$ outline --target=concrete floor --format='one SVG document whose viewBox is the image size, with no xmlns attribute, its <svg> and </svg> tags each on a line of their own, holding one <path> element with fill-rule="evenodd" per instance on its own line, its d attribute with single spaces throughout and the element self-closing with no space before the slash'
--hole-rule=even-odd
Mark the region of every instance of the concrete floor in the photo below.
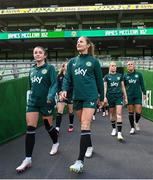
<svg viewBox="0 0 153 180">
<path fill-rule="evenodd" d="M 125 109 L 123 116 L 124 121 L 123 126 L 123 134 L 126 142 L 122 143 L 118 142 L 116 137 L 110 136 L 111 126 L 108 117 L 103 117 L 101 112 L 96 114 L 96 120 L 92 124 L 92 139 L 94 148 L 94 152 L 93 157 L 89 159 L 85 159 L 85 163 L 84 172 L 80 174 L 76 174 L 69 171 L 69 166 L 75 161 L 78 156 L 80 133 L 79 125 L 78 121 L 75 116 L 74 130 L 75 129 L 73 133 L 67 133 L 68 121 L 68 116 L 64 115 L 61 129 L 59 138 L 60 144 L 59 150 L 58 154 L 54 156 L 50 156 L 49 154 L 52 144 L 52 143 L 47 133 L 43 127 L 37 128 L 36 138 L 36 142 L 33 154 L 33 161 L 32 168 L 21 174 L 17 174 L 15 170 L 17 166 L 21 163 L 24 157 L 24 141 L 25 135 L 18 138 L 0 146 L 0 178 L 3 179 L 9 178 L 10 179 L 80 179 L 153 179 L 153 122 L 150 121 L 143 118 L 141 120 L 141 131 L 136 133 L 135 135 L 129 135 L 130 128 L 127 113 Z"/>
</svg>

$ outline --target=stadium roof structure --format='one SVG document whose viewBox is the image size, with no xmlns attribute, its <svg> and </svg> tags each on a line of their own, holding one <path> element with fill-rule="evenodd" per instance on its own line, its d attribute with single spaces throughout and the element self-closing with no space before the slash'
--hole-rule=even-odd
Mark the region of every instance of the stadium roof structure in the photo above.
<svg viewBox="0 0 153 180">
<path fill-rule="evenodd" d="M 153 37 L 152 34 L 130 34 L 129 31 L 134 28 L 141 29 L 145 31 L 149 28 L 153 28 L 153 5 L 151 1 L 129 0 L 116 1 L 112 0 L 94 0 L 90 1 L 82 0 L 44 0 L 28 0 L 24 1 L 18 0 L 14 1 L 10 0 L 0 0 L 0 29 L 1 31 L 0 36 L 0 47 L 1 51 L 0 58 L 21 57 L 31 57 L 26 54 L 36 45 L 42 45 L 47 47 L 54 56 L 69 57 L 73 56 L 75 50 L 76 36 L 54 38 L 53 34 L 49 36 L 47 32 L 58 32 L 65 33 L 65 31 L 69 31 L 73 34 L 77 33 L 80 30 L 94 31 L 99 30 L 105 31 L 106 30 L 111 30 L 114 35 L 100 36 L 96 35 L 91 37 L 96 47 L 97 52 L 100 54 L 111 54 L 115 56 L 134 54 L 149 55 L 153 55 L 153 46 L 152 41 Z M 118 31 L 125 29 L 127 33 L 118 36 Z M 41 37 L 37 38 L 38 34 L 43 34 L 50 37 L 45 38 Z M 13 37 L 11 33 L 12 31 L 15 37 L 25 37 L 23 38 L 1 38 L 2 37 Z M 134 52 L 132 51 L 128 52 L 128 48 L 135 49 Z M 122 48 L 122 51 L 115 51 Z M 141 53 L 136 49 L 141 49 Z M 29 37 L 34 36 L 33 39 Z"/>
<path fill-rule="evenodd" d="M 18 0 L 12 1 L 14 0 L 0 0 L 0 5 L 1 9 L 6 9 L 8 7 L 22 8 L 33 7 L 42 7 L 55 6 L 55 5 L 60 6 L 78 6 L 89 5 L 102 4 L 106 5 L 117 4 L 136 4 L 141 3 L 145 4 L 148 3 L 146 2 L 151 3 L 151 0 L 87 0 L 89 1 L 85 0 L 28 0 L 24 1 Z"/>
</svg>

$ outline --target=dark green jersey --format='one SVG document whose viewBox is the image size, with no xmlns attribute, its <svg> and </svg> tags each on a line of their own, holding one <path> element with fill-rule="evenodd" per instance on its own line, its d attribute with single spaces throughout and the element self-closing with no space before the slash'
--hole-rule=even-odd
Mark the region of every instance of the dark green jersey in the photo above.
<svg viewBox="0 0 153 180">
<path fill-rule="evenodd" d="M 116 74 L 109 74 L 105 75 L 104 80 L 106 83 L 107 81 L 107 95 L 115 94 L 120 96 L 122 93 L 122 87 L 121 82 L 123 81 L 123 77 L 122 74 L 118 73 L 114 73 Z"/>
<path fill-rule="evenodd" d="M 146 92 L 143 79 L 142 74 L 140 72 L 134 71 L 135 72 L 125 74 L 124 77 L 124 81 L 126 89 L 127 95 L 139 97 L 143 96 L 142 95 L 142 91 L 145 96 L 146 94 Z"/>
<path fill-rule="evenodd" d="M 47 102 L 47 100 L 51 100 L 54 101 L 57 88 L 56 83 L 56 74 L 54 66 L 50 65 L 46 63 L 44 65 L 40 67 L 35 66 L 34 65 L 30 71 L 29 76 L 31 93 L 28 101 L 28 105 L 31 106 L 44 106 Z"/>
<path fill-rule="evenodd" d="M 85 55 L 80 55 L 71 59 L 68 64 L 66 74 L 64 78 L 62 90 L 66 91 L 70 88 L 71 82 L 73 86 L 73 96 L 74 100 L 82 100 L 84 101 L 97 100 L 99 93 L 100 99 L 101 100 L 103 100 L 104 96 L 104 87 L 103 82 L 102 73 L 99 61 L 92 56 L 91 56 L 87 54 Z"/>
</svg>

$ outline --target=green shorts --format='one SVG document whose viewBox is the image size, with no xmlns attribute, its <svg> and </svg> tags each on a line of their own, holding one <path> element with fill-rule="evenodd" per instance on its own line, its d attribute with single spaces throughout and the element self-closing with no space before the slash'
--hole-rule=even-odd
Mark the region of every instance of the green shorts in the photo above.
<svg viewBox="0 0 153 180">
<path fill-rule="evenodd" d="M 142 97 L 128 96 L 128 105 L 141 104 L 142 104 Z"/>
<path fill-rule="evenodd" d="M 45 106 L 29 106 L 29 104 L 26 108 L 26 112 L 38 112 L 42 114 L 44 116 L 49 116 L 53 114 L 55 103 L 50 103 L 52 104 L 48 104 Z"/>
<path fill-rule="evenodd" d="M 97 105 L 97 100 L 89 101 L 78 100 L 74 100 L 73 102 L 73 106 L 76 111 L 80 110 L 84 108 L 91 108 L 95 109 Z"/>
<path fill-rule="evenodd" d="M 117 105 L 123 105 L 123 97 L 121 96 L 114 96 L 110 95 L 106 98 L 108 99 L 109 108 L 113 108 Z"/>
</svg>

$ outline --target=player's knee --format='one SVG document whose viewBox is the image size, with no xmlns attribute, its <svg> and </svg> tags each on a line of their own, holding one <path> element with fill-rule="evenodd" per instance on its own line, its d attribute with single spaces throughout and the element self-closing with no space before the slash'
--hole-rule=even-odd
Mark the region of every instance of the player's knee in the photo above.
<svg viewBox="0 0 153 180">
<path fill-rule="evenodd" d="M 117 121 L 122 121 L 122 115 L 121 114 L 117 114 Z"/>
<path fill-rule="evenodd" d="M 81 123 L 81 130 L 89 130 L 90 128 L 90 123 Z"/>
</svg>

